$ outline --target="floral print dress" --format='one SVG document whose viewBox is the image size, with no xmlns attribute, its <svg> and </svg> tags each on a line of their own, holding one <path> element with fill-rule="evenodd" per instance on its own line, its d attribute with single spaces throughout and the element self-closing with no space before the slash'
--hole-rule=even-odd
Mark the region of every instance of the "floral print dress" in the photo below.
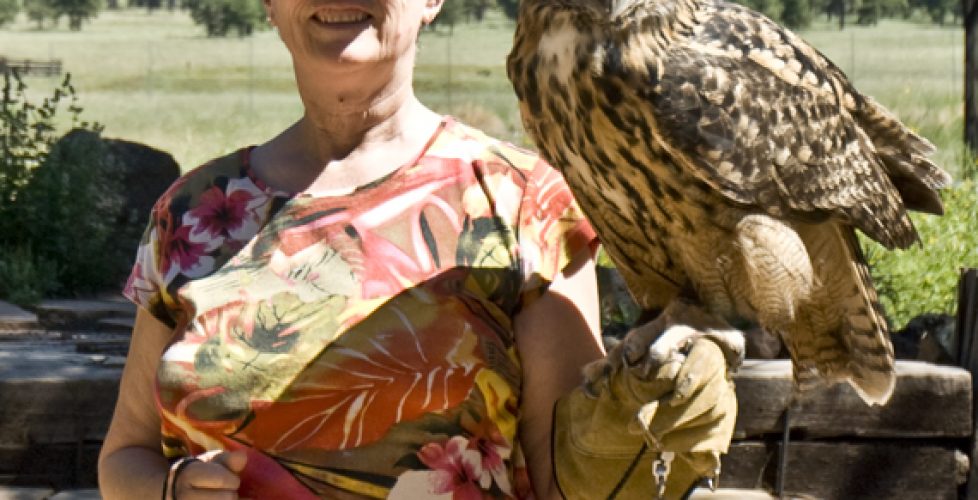
<svg viewBox="0 0 978 500">
<path fill-rule="evenodd" d="M 162 416 L 163 452 L 172 457 L 213 449 L 244 450 L 249 458 L 239 493 L 250 498 L 524 498 L 532 495 L 517 437 L 522 367 L 513 336 L 513 317 L 541 294 L 574 254 L 595 244 L 595 237 L 557 171 L 536 157 L 447 118 L 417 158 L 380 180 L 341 197 L 276 192 L 265 185 L 249 169 L 249 148 L 215 160 L 183 176 L 157 201 L 126 290 L 127 296 L 176 331 L 162 357 L 157 375 L 157 405 Z"/>
</svg>

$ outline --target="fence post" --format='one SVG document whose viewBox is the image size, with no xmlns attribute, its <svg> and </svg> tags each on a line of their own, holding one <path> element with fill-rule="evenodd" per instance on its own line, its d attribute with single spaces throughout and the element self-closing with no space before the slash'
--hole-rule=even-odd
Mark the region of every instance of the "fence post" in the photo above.
<svg viewBox="0 0 978 500">
<path fill-rule="evenodd" d="M 968 480 L 966 488 L 966 499 L 971 500 L 978 500 L 978 453 L 978 440 L 975 435 L 975 421 L 978 408 L 975 404 L 976 385 L 978 372 L 978 268 L 962 269 L 958 287 L 957 319 L 955 333 L 958 352 L 958 363 L 972 374 L 972 441 Z"/>
<path fill-rule="evenodd" d="M 964 90 L 965 98 L 964 111 L 965 125 L 964 129 L 965 142 L 973 153 L 978 153 L 978 96 L 976 92 L 978 85 L 978 48 L 978 3 L 974 0 L 962 0 L 964 18 L 965 36 L 965 51 Z"/>
</svg>

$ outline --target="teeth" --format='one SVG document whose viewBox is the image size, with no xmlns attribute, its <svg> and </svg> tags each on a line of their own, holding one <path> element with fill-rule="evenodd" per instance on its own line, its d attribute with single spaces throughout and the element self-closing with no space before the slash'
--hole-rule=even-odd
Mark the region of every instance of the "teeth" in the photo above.
<svg viewBox="0 0 978 500">
<path fill-rule="evenodd" d="M 337 24 L 344 23 L 356 23 L 364 21 L 369 17 L 366 13 L 355 11 L 319 11 L 315 16 L 320 23 L 333 23 Z"/>
</svg>

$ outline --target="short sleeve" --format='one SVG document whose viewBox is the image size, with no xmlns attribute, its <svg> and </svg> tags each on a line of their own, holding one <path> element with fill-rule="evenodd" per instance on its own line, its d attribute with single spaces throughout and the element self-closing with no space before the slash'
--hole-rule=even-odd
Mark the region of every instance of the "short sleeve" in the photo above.
<svg viewBox="0 0 978 500">
<path fill-rule="evenodd" d="M 155 204 L 151 213 L 149 222 L 137 249 L 135 261 L 123 292 L 124 296 L 137 305 L 144 308 L 160 321 L 171 327 L 176 327 L 176 317 L 167 304 L 174 302 L 169 299 L 164 276 L 161 271 L 164 267 L 161 251 L 163 245 L 161 235 L 166 235 L 170 195 L 173 190 L 172 186 Z"/>
<path fill-rule="evenodd" d="M 561 174 L 543 160 L 537 159 L 529 173 L 521 205 L 518 223 L 520 254 L 523 267 L 524 281 L 521 302 L 524 307 L 541 295 L 558 274 L 566 267 L 572 258 L 585 248 L 594 253 L 597 247 L 597 235 L 584 215 Z"/>
</svg>

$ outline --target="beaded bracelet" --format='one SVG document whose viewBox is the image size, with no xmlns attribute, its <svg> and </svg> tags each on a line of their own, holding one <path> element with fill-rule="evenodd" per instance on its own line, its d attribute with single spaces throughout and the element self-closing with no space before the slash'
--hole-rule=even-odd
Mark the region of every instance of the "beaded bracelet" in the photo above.
<svg viewBox="0 0 978 500">
<path fill-rule="evenodd" d="M 178 476 L 187 466 L 194 462 L 199 462 L 200 460 L 195 457 L 182 457 L 173 463 L 164 479 L 161 500 L 168 500 L 168 493 L 169 495 L 169 500 L 176 500 L 175 492 L 174 490 Z"/>
</svg>

